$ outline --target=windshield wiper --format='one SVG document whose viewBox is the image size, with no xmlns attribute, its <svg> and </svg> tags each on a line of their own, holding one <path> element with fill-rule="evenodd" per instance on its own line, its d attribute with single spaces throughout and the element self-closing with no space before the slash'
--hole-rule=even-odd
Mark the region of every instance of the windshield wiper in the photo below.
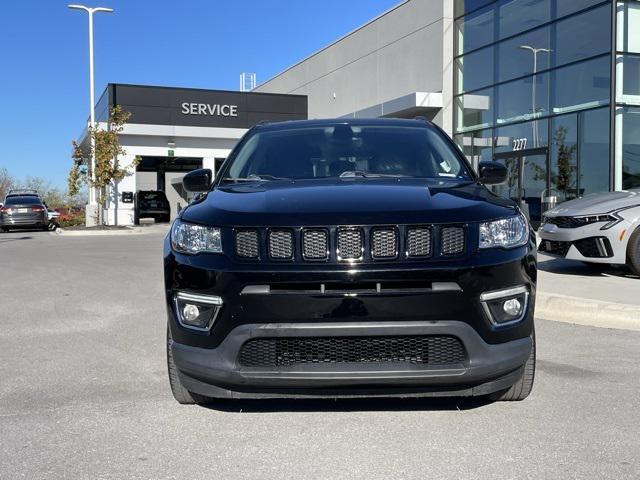
<svg viewBox="0 0 640 480">
<path fill-rule="evenodd" d="M 397 174 L 390 174 L 368 173 L 363 171 L 356 170 L 352 171 L 346 171 L 340 174 L 338 178 L 350 178 L 354 177 L 371 178 L 393 178 L 406 177 L 409 175 Z"/>
<path fill-rule="evenodd" d="M 226 182 L 228 181 L 231 182 L 246 182 L 265 181 L 288 180 L 291 178 L 272 176 L 274 175 L 263 174 L 259 175 L 255 174 L 251 174 L 246 177 L 227 177 L 222 180 Z"/>
</svg>

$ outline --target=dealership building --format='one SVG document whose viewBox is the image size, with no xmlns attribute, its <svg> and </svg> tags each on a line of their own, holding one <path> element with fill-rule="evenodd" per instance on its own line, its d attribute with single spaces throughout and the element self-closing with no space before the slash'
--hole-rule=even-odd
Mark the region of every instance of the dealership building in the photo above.
<svg viewBox="0 0 640 480">
<path fill-rule="evenodd" d="M 496 188 L 499 193 L 518 200 L 533 217 L 539 217 L 544 199 L 555 196 L 560 201 L 594 192 L 640 187 L 640 2 L 636 0 L 407 0 L 297 63 L 247 93 L 205 91 L 110 85 L 101 103 L 117 104 L 134 113 L 122 136 L 128 158 L 145 151 L 137 172 L 120 183 L 119 191 L 149 189 L 153 180 L 148 169 L 156 172 L 156 187 L 167 189 L 167 172 L 174 173 L 172 159 L 185 159 L 184 170 L 199 165 L 216 168 L 245 129 L 260 120 L 274 121 L 297 118 L 424 117 L 435 122 L 451 135 L 474 166 L 485 159 L 503 162 L 511 172 L 507 183 Z M 165 179 L 160 182 L 157 172 L 164 167 Z M 146 156 L 165 160 L 145 160 Z"/>
</svg>

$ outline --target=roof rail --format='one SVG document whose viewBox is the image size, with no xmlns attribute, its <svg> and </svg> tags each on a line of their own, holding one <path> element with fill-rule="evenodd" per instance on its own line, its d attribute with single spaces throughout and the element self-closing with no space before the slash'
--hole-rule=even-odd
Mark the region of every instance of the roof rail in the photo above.
<svg viewBox="0 0 640 480">
<path fill-rule="evenodd" d="M 260 120 L 254 125 L 257 126 L 266 125 L 270 123 L 272 123 L 268 120 Z"/>
<path fill-rule="evenodd" d="M 414 120 L 420 121 L 424 121 L 422 122 L 428 123 L 429 121 L 426 117 L 422 116 L 416 116 L 415 115 Z"/>
</svg>

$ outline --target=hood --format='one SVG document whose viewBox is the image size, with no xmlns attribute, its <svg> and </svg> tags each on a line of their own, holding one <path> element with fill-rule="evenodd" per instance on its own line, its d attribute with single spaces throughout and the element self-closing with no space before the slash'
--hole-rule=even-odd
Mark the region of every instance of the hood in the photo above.
<svg viewBox="0 0 640 480">
<path fill-rule="evenodd" d="M 469 222 L 494 219 L 513 214 L 515 210 L 514 202 L 495 196 L 482 185 L 468 181 L 406 178 L 362 179 L 335 179 L 258 182 L 218 186 L 198 202 L 192 204 L 181 214 L 184 220 L 203 224 L 243 226 L 252 225 L 279 226 L 338 225 L 367 225 L 380 224 Z"/>
<path fill-rule="evenodd" d="M 556 216 L 572 216 L 583 215 L 602 214 L 634 205 L 640 204 L 640 190 L 629 190 L 625 191 L 606 192 L 590 194 L 578 199 L 568 201 L 561 204 L 546 213 Z"/>
</svg>

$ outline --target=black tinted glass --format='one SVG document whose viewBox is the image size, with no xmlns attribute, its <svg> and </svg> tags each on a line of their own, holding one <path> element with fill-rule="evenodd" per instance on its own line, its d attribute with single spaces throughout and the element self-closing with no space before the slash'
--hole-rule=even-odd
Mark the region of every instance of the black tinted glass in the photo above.
<svg viewBox="0 0 640 480">
<path fill-rule="evenodd" d="M 370 175 L 387 175 L 417 177 L 469 177 L 468 172 L 450 143 L 438 132 L 430 128 L 340 124 L 334 125 L 258 132 L 247 140 L 233 160 L 225 178 L 253 178 L 257 176 L 270 180 L 282 178 L 289 179 L 304 179 L 338 177 L 353 172 Z"/>
<path fill-rule="evenodd" d="M 5 205 L 18 205 L 37 204 L 41 204 L 41 200 L 35 196 L 24 195 L 26 196 L 11 196 L 6 198 Z"/>
</svg>

